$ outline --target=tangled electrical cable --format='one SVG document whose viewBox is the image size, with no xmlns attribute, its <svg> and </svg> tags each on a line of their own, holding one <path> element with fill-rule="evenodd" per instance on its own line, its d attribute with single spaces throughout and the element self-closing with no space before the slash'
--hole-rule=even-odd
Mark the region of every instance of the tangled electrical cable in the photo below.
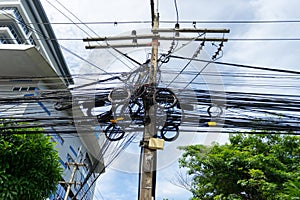
<svg viewBox="0 0 300 200">
<path fill-rule="evenodd" d="M 253 121 L 253 116 L 257 113 L 261 119 L 265 115 L 282 118 L 283 121 L 287 119 L 299 119 L 300 96 L 296 95 L 273 94 L 233 92 L 225 92 L 226 99 L 226 103 L 222 108 L 211 104 L 210 95 L 209 91 L 199 90 L 189 91 L 197 93 L 197 99 L 191 99 L 187 89 L 185 94 L 181 92 L 185 99 L 189 100 L 190 104 L 204 106 L 207 108 L 198 110 L 203 116 L 184 109 L 184 115 L 188 117 L 198 117 L 208 119 L 216 114 L 213 113 L 217 110 L 225 114 L 226 122 L 237 120 Z M 12 120 L 32 122 L 40 122 L 40 124 L 34 126 L 41 126 L 46 127 L 51 126 L 59 126 L 63 127 L 68 125 L 65 121 L 72 120 L 71 118 L 44 116 L 46 117 L 37 117 L 45 111 L 37 109 L 38 103 L 52 103 L 54 107 L 50 112 L 55 112 L 55 110 L 67 110 L 71 108 L 72 102 L 71 94 L 64 91 L 49 90 L 45 91 L 41 90 L 37 96 L 19 96 L 8 98 L 0 98 L 2 118 L 5 118 L 5 115 Z M 96 97 L 92 91 L 89 95 L 89 90 L 78 90 L 77 92 L 82 93 L 79 99 L 82 103 L 77 105 L 81 105 L 90 115 L 95 107 L 109 106 L 113 103 L 118 103 L 118 97 L 120 97 L 120 92 L 125 92 L 121 96 L 128 101 L 126 108 L 118 108 L 130 116 L 130 120 L 133 120 L 137 124 L 143 125 L 148 121 L 143 119 L 144 115 L 143 110 L 142 95 L 147 93 L 147 85 L 142 84 L 132 90 L 116 90 L 116 88 L 106 88 L 97 92 Z M 164 88 L 158 89 L 154 99 L 158 104 L 165 99 L 170 99 L 164 102 L 170 104 L 164 109 L 170 109 L 176 107 L 176 98 L 173 98 L 172 91 Z M 27 114 L 29 116 L 25 119 L 21 111 L 22 107 L 27 105 L 28 110 Z M 199 126 L 196 124 L 181 123 L 179 127 L 183 130 L 185 126 Z M 119 123 L 124 120 L 118 119 L 118 115 L 116 112 L 115 118 L 108 119 Z M 100 81 L 102 85 L 108 84 L 106 82 L 120 80 L 116 78 L 104 81 Z M 294 120 L 290 122 L 294 131 L 298 128 Z M 241 111 L 233 116 L 236 118 L 230 119 L 229 113 Z M 248 112 L 253 114 L 247 116 L 250 118 L 242 117 L 242 113 Z M 98 117 L 99 122 L 106 121 L 101 118 L 101 113 Z M 234 123 L 235 127 L 239 127 L 239 123 Z M 279 123 L 281 128 L 284 128 L 283 123 Z M 88 117 L 84 118 L 78 120 L 88 120 Z M 256 128 L 253 124 L 248 128 Z M 293 79 L 296 76 L 286 76 Z M 126 124 L 131 124 L 127 120 Z M 237 82 L 237 86 L 241 85 Z M 63 105 L 59 104 L 63 101 Z M 217 95 L 215 98 L 219 98 Z M 173 114 L 168 115 L 172 116 Z"/>
</svg>

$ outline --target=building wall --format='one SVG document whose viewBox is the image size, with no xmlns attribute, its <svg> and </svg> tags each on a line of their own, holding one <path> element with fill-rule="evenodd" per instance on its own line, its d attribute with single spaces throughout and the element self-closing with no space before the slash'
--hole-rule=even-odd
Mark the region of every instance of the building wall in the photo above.
<svg viewBox="0 0 300 200">
<path fill-rule="evenodd" d="M 58 43 L 55 39 L 55 35 L 50 24 L 48 19 L 43 9 L 39 0 L 5 0 L 0 2 L 0 43 L 30 44 L 35 46 L 43 56 L 47 59 L 51 66 L 59 76 L 63 76 L 66 85 L 72 84 L 74 83 L 72 79 L 68 68 L 66 64 L 60 48 Z M 6 38 L 10 35 L 15 36 L 12 38 Z M 8 30 L 1 30 L 1 28 L 8 28 Z"/>
</svg>

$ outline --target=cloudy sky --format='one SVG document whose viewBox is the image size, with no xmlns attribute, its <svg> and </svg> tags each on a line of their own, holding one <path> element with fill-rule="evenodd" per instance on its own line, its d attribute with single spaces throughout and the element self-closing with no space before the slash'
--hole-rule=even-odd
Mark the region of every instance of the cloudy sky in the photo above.
<svg viewBox="0 0 300 200">
<path fill-rule="evenodd" d="M 218 0 L 177 0 L 179 21 L 187 23 L 180 23 L 181 28 L 193 28 L 192 21 L 197 21 L 196 28 L 223 28 L 230 29 L 230 33 L 225 35 L 229 40 L 223 48 L 223 57 L 218 60 L 222 62 L 264 67 L 299 71 L 300 26 L 299 0 L 253 0 L 249 1 L 233 0 L 222 1 Z M 96 62 L 90 58 L 93 51 L 84 49 L 85 44 L 79 39 L 94 36 L 112 36 L 131 31 L 150 27 L 150 23 L 121 23 L 125 22 L 142 22 L 151 20 L 150 9 L 150 1 L 133 0 L 129 1 L 119 0 L 104 1 L 100 0 L 59 0 L 41 0 L 48 15 L 58 39 L 68 39 L 72 38 L 77 40 L 59 40 L 60 44 L 69 51 L 63 51 L 67 62 L 73 75 L 83 72 L 98 72 L 96 68 L 92 66 L 86 67 L 86 61 Z M 106 173 L 100 177 L 96 187 L 95 199 L 113 199 L 118 200 L 137 199 L 137 174 L 129 170 L 118 169 L 118 166 L 129 164 L 137 166 L 137 162 L 126 163 L 126 160 L 115 160 L 114 165 L 107 169 Z M 187 199 L 192 195 L 188 192 L 169 182 L 176 176 L 178 154 L 176 154 L 175 159 L 159 169 L 157 189 L 157 199 L 167 198 L 176 200 Z M 172 23 L 161 23 L 159 27 L 168 28 L 173 28 L 177 17 L 173 0 L 158 1 L 158 8 L 161 21 L 172 21 Z M 218 68 L 226 72 L 251 72 L 244 69 L 224 66 Z M 110 22 L 112 23 L 89 24 L 85 25 L 79 24 L 59 24 L 65 22 L 81 22 Z M 269 90 L 278 91 L 276 84 L 280 83 L 280 79 L 273 82 L 268 82 Z M 280 93 L 294 93 L 299 94 L 300 89 L 293 87 L 292 89 L 283 91 L 281 87 Z M 203 143 L 203 137 L 196 136 L 191 143 Z M 244 85 L 251 84 L 253 80 L 243 79 L 245 80 L 235 79 L 235 81 L 243 81 Z M 235 90 L 230 84 L 226 85 L 225 80 L 224 88 Z M 218 142 L 224 141 L 224 137 L 215 137 Z M 242 86 L 237 89 L 249 91 L 247 87 Z M 79 83 L 84 80 L 80 76 L 75 80 Z M 290 85 L 299 86 L 299 82 L 290 82 Z M 264 90 L 267 88 L 252 88 L 252 90 Z M 133 146 L 127 153 L 137 149 Z M 104 63 L 93 63 L 99 67 Z M 256 73 L 269 73 L 259 71 Z"/>
</svg>

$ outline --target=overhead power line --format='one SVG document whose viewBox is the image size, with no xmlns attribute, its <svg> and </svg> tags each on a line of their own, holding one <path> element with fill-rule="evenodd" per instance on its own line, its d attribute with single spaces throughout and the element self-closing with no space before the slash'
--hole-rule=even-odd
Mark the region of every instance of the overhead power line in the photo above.
<svg viewBox="0 0 300 200">
<path fill-rule="evenodd" d="M 291 19 L 293 20 L 193 20 L 195 21 L 187 20 L 178 20 L 178 23 L 183 24 L 235 24 L 268 24 L 289 23 L 300 23 L 300 20 L 296 19 L 295 20 Z M 62 25 L 76 25 L 74 24 L 81 25 L 115 25 L 113 26 L 125 24 L 123 25 L 134 24 L 151 24 L 152 22 L 153 21 L 145 20 L 130 20 L 126 21 L 122 20 L 124 21 L 91 21 L 71 22 L 61 22 L 41 23 L 26 23 L 29 24 L 41 24 Z M 161 20 L 160 23 L 163 24 L 173 24 L 177 23 L 177 20 Z"/>
<path fill-rule="evenodd" d="M 236 42 L 234 41 L 243 42 L 257 42 L 255 41 L 262 42 L 287 41 L 295 42 L 300 41 L 300 37 L 275 37 L 257 38 L 240 38 L 236 37 L 230 38 L 231 37 L 227 38 L 228 42 Z M 34 39 L 37 41 L 82 41 L 82 38 L 78 38 L 70 37 L 68 38 L 40 38 Z M 13 41 L 15 39 L 9 38 L 0 38 L 8 41 L 12 40 Z M 68 49 L 70 51 L 68 48 L 64 47 L 63 48 L 64 50 Z M 204 40 L 208 41 L 208 38 L 206 38 L 202 40 Z M 201 40 L 199 39 L 198 39 L 194 41 Z M 77 54 L 76 57 L 79 57 Z M 173 39 L 176 40 L 176 38 Z M 60 45 L 61 47 L 63 46 L 61 45 Z M 75 54 L 74 51 L 73 54 Z"/>
<path fill-rule="evenodd" d="M 261 125 L 261 122 L 256 120 L 248 114 L 244 116 L 235 114 L 230 114 L 236 111 L 243 111 L 243 113 L 249 112 L 254 113 L 263 114 L 260 119 L 267 122 L 269 119 L 266 115 L 273 116 L 273 120 L 278 120 L 278 123 L 271 126 L 274 128 L 278 127 L 284 129 L 284 128 L 298 130 L 299 126 L 298 123 L 300 118 L 299 114 L 300 96 L 298 95 L 267 94 L 232 92 L 227 92 L 223 94 L 215 94 L 213 95 L 215 99 L 223 98 L 222 96 L 226 97 L 226 103 L 223 109 L 226 109 L 227 115 L 224 116 L 226 120 L 230 119 L 232 123 L 236 124 L 235 129 L 241 128 L 237 125 L 239 121 L 245 121 L 249 123 L 249 125 L 243 124 L 243 127 L 256 128 L 253 124 Z M 45 116 L 41 117 L 43 113 L 38 111 L 37 106 L 34 101 L 33 103 L 29 103 L 29 109 L 35 111 L 25 116 L 15 114 L 17 110 L 5 112 L 5 114 L 12 114 L 8 121 L 1 121 L 4 123 L 9 124 L 5 127 L 1 128 L 1 130 L 10 129 L 37 127 L 43 127 L 47 128 L 54 127 L 58 128 L 60 127 L 67 131 L 65 128 L 71 124 L 72 124 L 73 118 Z M 203 90 L 198 90 L 194 91 L 185 91 L 185 94 L 180 94 L 181 98 L 194 105 L 208 107 L 211 105 L 211 93 L 217 93 L 213 91 Z M 192 118 L 210 120 L 205 108 L 202 108 L 205 110 L 191 111 L 188 110 L 184 111 L 184 117 L 188 119 Z M 204 126 L 199 123 L 198 125 L 199 120 L 195 120 L 194 122 L 181 124 L 181 127 L 184 131 L 184 127 L 193 126 L 191 127 Z M 96 119 L 96 116 L 86 116 L 80 118 L 76 117 L 76 121 L 88 122 Z M 197 97 L 196 99 L 190 96 L 190 92 L 195 92 Z M 81 128 L 89 129 L 90 123 L 85 126 L 83 122 Z M 7 117 L 2 116 L 0 120 L 5 120 Z M 21 122 L 31 123 L 29 124 L 17 124 Z M 231 124 L 225 122 L 224 127 Z M 280 119 L 279 119 L 275 116 L 280 116 Z M 77 107 L 81 105 L 73 105 Z M 69 132 L 61 132 L 65 134 Z M 289 126 L 284 125 L 289 123 Z M 298 119 L 295 122 L 294 119 Z M 92 106 L 93 101 L 91 101 Z"/>
<path fill-rule="evenodd" d="M 287 73 L 300 75 L 300 71 L 295 71 L 282 69 L 274 68 L 270 68 L 258 66 L 254 66 L 241 64 L 238 64 L 226 62 L 212 61 L 200 59 L 194 58 L 190 58 L 181 56 L 177 56 L 171 55 L 169 57 L 180 59 L 189 60 L 191 60 L 208 63 L 212 63 L 220 65 L 229 66 L 244 68 L 247 68 L 261 70 L 277 72 Z"/>
</svg>

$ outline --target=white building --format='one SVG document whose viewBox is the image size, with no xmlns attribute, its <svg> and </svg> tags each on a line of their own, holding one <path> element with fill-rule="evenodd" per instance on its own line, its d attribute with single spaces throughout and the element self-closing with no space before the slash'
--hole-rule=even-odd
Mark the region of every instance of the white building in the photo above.
<svg viewBox="0 0 300 200">
<path fill-rule="evenodd" d="M 56 142 L 61 164 L 64 171 L 62 179 L 62 183 L 57 186 L 57 193 L 49 199 L 64 199 L 67 186 L 63 181 L 70 182 L 73 166 L 66 166 L 66 162 L 86 163 L 87 167 L 79 167 L 75 172 L 73 182 L 83 183 L 90 173 L 90 177 L 79 192 L 81 185 L 72 185 L 68 200 L 71 199 L 76 193 L 79 200 L 85 192 L 86 193 L 84 199 L 92 199 L 94 187 L 91 184 L 97 175 L 104 172 L 103 161 L 95 156 L 100 154 L 100 147 L 92 130 L 87 130 L 87 134 L 83 137 L 79 137 L 73 121 L 72 108 L 71 110 L 72 101 L 70 92 L 68 86 L 73 84 L 73 81 L 58 44 L 53 31 L 39 0 L 2 0 L 0 3 L 0 91 L 0 117 L 5 119 L 10 118 L 17 120 L 33 122 L 35 121 L 45 129 L 51 136 L 52 140 Z M 59 109 L 60 103 L 64 103 L 65 109 Z M 87 189 L 91 186 L 90 190 Z"/>
</svg>

